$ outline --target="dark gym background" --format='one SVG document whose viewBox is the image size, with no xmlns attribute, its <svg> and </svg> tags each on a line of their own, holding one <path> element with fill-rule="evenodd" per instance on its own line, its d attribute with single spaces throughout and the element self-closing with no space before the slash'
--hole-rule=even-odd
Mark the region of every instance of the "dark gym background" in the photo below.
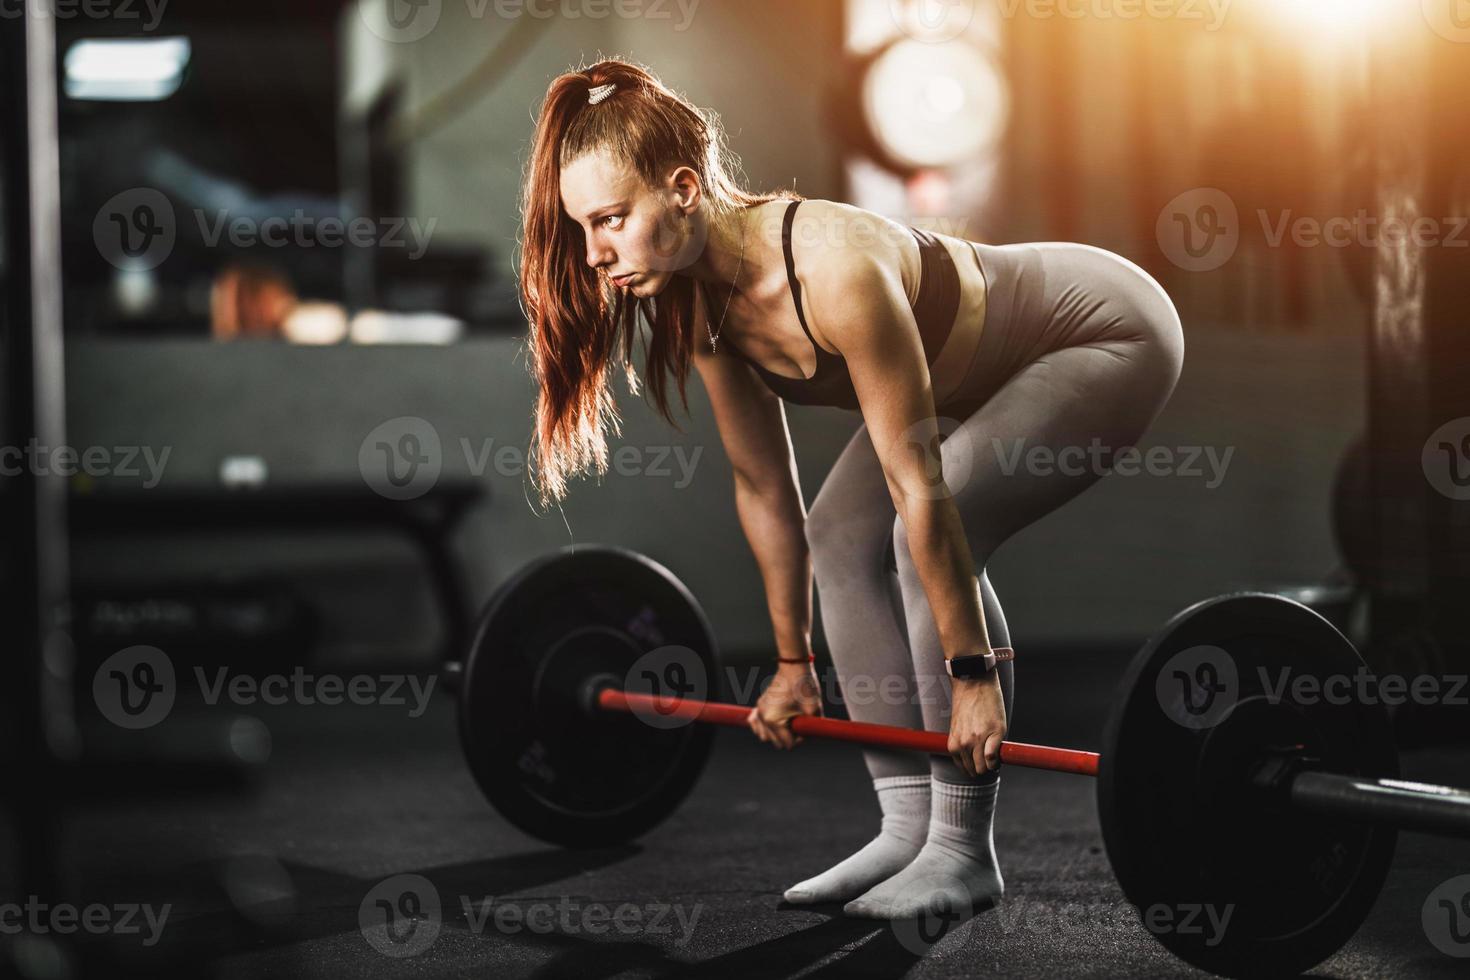
<svg viewBox="0 0 1470 980">
<path fill-rule="evenodd" d="M 1332 613 L 1379 669 L 1463 676 L 1470 661 L 1458 621 L 1467 579 L 1466 506 L 1427 471 L 1429 434 L 1465 416 L 1465 105 L 1470 36 L 1448 0 L 1236 0 L 1232 4 L 1083 2 L 847 0 L 480 4 L 463 0 L 124 4 L 69 8 L 19 0 L 3 10 L 6 446 L 41 442 L 137 452 L 136 473 L 6 473 L 13 773 L 7 892 L 45 884 L 75 901 L 172 901 L 178 918 L 158 950 L 84 937 L 44 950 L 13 939 L 11 956 L 34 976 L 108 975 L 109 970 L 218 976 L 382 976 L 404 967 L 365 945 L 354 920 L 363 894 L 390 874 L 427 873 L 445 894 L 607 895 L 705 902 L 707 930 L 684 948 L 655 937 L 477 937 L 452 928 L 416 966 L 425 976 L 863 972 L 873 975 L 1161 975 L 1186 969 L 1140 939 L 1085 929 L 1004 929 L 957 959 L 918 959 L 880 930 L 769 913 L 786 880 L 867 839 L 877 816 L 856 754 L 812 746 L 803 761 L 764 754 L 739 732 L 720 734 L 714 764 L 687 808 L 641 851 L 586 859 L 549 851 L 511 830 L 478 798 L 457 754 L 451 699 L 439 695 L 419 719 L 386 706 L 187 707 L 145 738 L 96 726 L 88 693 L 100 659 L 132 643 L 167 642 L 176 661 L 267 672 L 435 674 L 495 586 L 530 559 L 573 541 L 625 545 L 663 562 L 699 597 L 731 666 L 762 664 L 772 655 L 764 591 L 734 513 L 731 476 L 699 384 L 682 434 L 620 388 L 629 469 L 578 485 L 562 513 L 533 514 L 523 472 L 533 395 L 514 283 L 519 180 L 536 104 L 556 73 L 607 54 L 642 62 L 698 104 L 718 110 L 751 188 L 789 187 L 989 243 L 1075 239 L 1119 252 L 1158 277 L 1180 308 L 1189 351 L 1179 389 L 1141 448 L 1213 452 L 1225 470 L 1111 477 L 1010 543 L 989 568 L 1023 657 L 1013 737 L 1093 748 L 1125 658 L 1160 621 L 1195 600 L 1236 589 L 1290 591 Z M 1012 892 L 1042 902 L 1118 903 L 1097 843 L 1089 787 L 1043 774 L 1012 776 L 996 829 Z M 1468 864 L 1465 847 L 1409 841 L 1371 925 L 1321 976 L 1449 975 L 1456 962 L 1428 943 L 1418 923 L 1424 893 Z M 929 68 L 936 107 L 963 98 L 957 118 L 935 124 L 975 152 L 937 164 L 912 106 L 865 103 L 865 80 L 882 53 L 942 49 Z M 337 244 L 310 233 L 282 247 L 211 238 L 195 217 L 297 215 L 366 221 L 410 243 Z M 438 435 L 438 481 L 414 502 L 391 501 L 363 461 L 373 433 L 400 433 L 405 416 Z M 1401 712 L 1407 772 L 1463 784 L 1464 710 Z M 836 409 L 786 408 L 808 505 L 859 419 Z M 245 280 L 275 284 L 297 309 L 267 337 L 232 336 L 220 297 Z M 109 246 L 110 216 L 163 199 L 176 240 L 156 265 Z M 1199 216 L 1223 197 L 1235 208 L 1231 252 L 1192 256 L 1173 215 Z M 1445 247 L 1363 243 L 1366 217 L 1432 218 Z M 1280 222 L 1356 219 L 1350 246 L 1272 239 Z M 108 81 L 106 41 L 148 42 L 149 83 Z M 150 481 L 144 449 L 167 461 Z"/>
</svg>

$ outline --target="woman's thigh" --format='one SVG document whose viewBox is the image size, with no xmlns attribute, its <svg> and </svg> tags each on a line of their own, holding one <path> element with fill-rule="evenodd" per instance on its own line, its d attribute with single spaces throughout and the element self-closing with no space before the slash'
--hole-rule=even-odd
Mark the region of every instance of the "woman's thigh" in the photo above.
<svg viewBox="0 0 1470 980">
<path fill-rule="evenodd" d="M 942 419 L 940 452 L 945 488 L 958 510 L 977 574 L 982 576 L 993 554 L 1019 531 L 1069 502 L 1103 477 L 1117 451 L 1136 443 L 1161 411 L 1177 382 L 1183 358 L 1177 319 L 1164 318 L 1114 332 L 1112 337 L 1047 352 L 1021 367 L 982 404 L 962 420 Z M 927 596 L 913 561 L 902 519 L 895 519 L 893 537 L 899 585 L 917 676 L 942 674 L 943 657 Z M 950 724 L 947 688 L 943 699 L 923 703 L 924 727 L 943 731 Z"/>
<path fill-rule="evenodd" d="M 942 413 L 941 428 L 949 431 L 940 448 L 945 481 L 960 510 L 979 569 L 998 546 L 1022 528 L 1059 507 L 1097 481 L 1110 468 L 1116 452 L 1136 444 L 1169 400 L 1183 367 L 1184 340 L 1178 314 L 1162 289 L 1136 265 L 1103 250 L 1063 242 L 982 250 L 999 282 L 971 380 L 974 398 Z"/>
<path fill-rule="evenodd" d="M 955 426 L 940 448 L 945 484 L 959 510 L 978 570 L 983 569 L 993 553 L 1015 533 L 1071 500 L 1105 475 L 1118 451 L 1136 445 L 1165 403 L 1178 375 L 1165 358 L 1141 346 L 1118 343 L 1068 348 L 1046 354 L 1021 369 L 991 399 Z M 894 527 L 896 540 L 907 540 L 900 521 Z"/>
</svg>

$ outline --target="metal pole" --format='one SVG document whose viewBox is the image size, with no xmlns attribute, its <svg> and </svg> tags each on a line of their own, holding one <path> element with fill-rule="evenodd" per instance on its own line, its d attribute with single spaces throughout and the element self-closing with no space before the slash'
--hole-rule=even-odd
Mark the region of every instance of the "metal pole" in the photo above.
<svg viewBox="0 0 1470 980">
<path fill-rule="evenodd" d="M 1308 771 L 1296 774 L 1288 791 L 1293 808 L 1356 820 L 1391 824 L 1401 829 L 1470 839 L 1470 790 L 1389 779 L 1377 779 Z"/>
<path fill-rule="evenodd" d="M 59 172 L 54 17 L 29 9 L 22 18 L 0 18 L 0 73 L 7 96 L 0 111 L 5 137 L 0 142 L 0 269 L 0 343 L 5 375 L 3 443 L 11 448 L 65 444 Z M 54 902 L 58 885 L 54 759 L 77 748 L 71 708 L 65 479 L 50 469 L 23 466 L 0 482 L 5 505 L 0 520 L 7 546 L 0 558 L 0 603 L 10 627 L 5 691 L 0 696 L 18 744 L 11 807 L 20 839 L 18 881 L 21 893 Z"/>
</svg>

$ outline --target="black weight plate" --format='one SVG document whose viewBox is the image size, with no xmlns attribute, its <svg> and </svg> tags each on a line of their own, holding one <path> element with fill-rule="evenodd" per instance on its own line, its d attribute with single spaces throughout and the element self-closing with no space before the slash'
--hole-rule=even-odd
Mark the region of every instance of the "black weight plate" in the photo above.
<svg viewBox="0 0 1470 980">
<path fill-rule="evenodd" d="M 704 765 L 712 740 L 711 726 L 584 709 L 581 697 L 587 679 L 610 674 L 617 685 L 638 689 L 627 674 L 645 675 L 650 666 L 663 675 L 672 659 L 690 682 L 679 691 L 689 696 L 717 698 L 716 648 L 709 625 L 693 596 L 665 567 L 633 551 L 579 544 L 532 562 L 499 588 L 483 612 L 465 667 L 460 696 L 460 738 L 473 775 L 491 804 L 516 827 L 543 840 L 572 847 L 601 846 L 633 839 L 659 823 L 685 799 Z"/>
<path fill-rule="evenodd" d="M 1366 667 L 1353 647 L 1325 618 L 1282 596 L 1245 593 L 1208 600 L 1179 613 L 1140 651 L 1127 672 L 1105 734 L 1098 787 L 1099 814 L 1108 854 L 1125 895 L 1160 942 L 1188 963 L 1227 977 L 1295 975 L 1332 955 L 1356 932 L 1381 890 L 1394 850 L 1396 831 L 1295 812 L 1253 787 L 1250 776 L 1257 761 L 1275 747 L 1311 755 L 1328 771 L 1375 776 L 1395 776 L 1398 766 L 1386 712 L 1371 700 L 1352 696 Z M 1332 677 L 1330 697 L 1312 693 Z"/>
</svg>

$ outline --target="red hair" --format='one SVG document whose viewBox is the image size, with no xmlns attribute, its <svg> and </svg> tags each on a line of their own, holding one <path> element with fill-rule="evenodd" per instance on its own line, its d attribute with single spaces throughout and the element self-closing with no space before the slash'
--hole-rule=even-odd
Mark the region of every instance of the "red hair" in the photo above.
<svg viewBox="0 0 1470 980">
<path fill-rule="evenodd" d="M 599 475 L 607 473 L 607 429 L 621 436 L 621 419 L 612 394 L 611 371 L 616 350 L 631 393 L 639 394 L 639 380 L 632 364 L 633 341 L 642 321 L 651 327 L 643 345 L 648 386 L 659 414 L 678 429 L 669 406 L 666 375 L 673 374 L 684 412 L 688 412 L 686 382 L 691 362 L 694 282 L 676 274 L 656 299 L 635 299 L 611 288 L 586 261 L 586 245 L 579 225 L 563 211 L 560 194 L 560 170 L 587 153 L 606 150 L 633 168 L 649 186 L 657 185 L 671 167 L 688 166 L 699 175 L 703 196 L 713 213 L 726 213 L 793 194 L 753 195 L 734 182 L 718 117 L 691 104 L 641 66 L 608 59 L 558 76 L 550 85 L 538 115 L 532 149 L 523 179 L 520 294 L 529 323 L 530 369 L 538 385 L 532 467 L 542 506 L 566 496 L 569 478 L 595 467 Z M 589 89 L 607 84 L 617 85 L 613 93 L 598 105 L 588 104 Z"/>
</svg>

